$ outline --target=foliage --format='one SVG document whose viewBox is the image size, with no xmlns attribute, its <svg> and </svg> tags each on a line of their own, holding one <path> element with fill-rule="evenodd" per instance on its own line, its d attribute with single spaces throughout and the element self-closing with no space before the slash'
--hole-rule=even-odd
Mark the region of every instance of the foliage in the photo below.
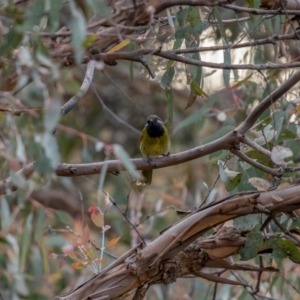
<svg viewBox="0 0 300 300">
<path fill-rule="evenodd" d="M 299 51 L 295 12 L 293 7 L 281 7 L 277 2 L 253 1 L 216 1 L 208 7 L 206 1 L 183 2 L 175 6 L 169 0 L 109 1 L 95 0 L 41 1 L 37 0 L 15 1 L 0 0 L 0 235 L 0 293 L 4 299 L 47 299 L 68 292 L 93 274 L 112 263 L 116 257 L 142 242 L 151 243 L 163 229 L 177 222 L 179 212 L 208 206 L 223 198 L 251 191 L 256 195 L 271 195 L 273 206 L 288 200 L 284 195 L 270 194 L 272 189 L 287 191 L 298 177 L 299 151 L 299 84 L 287 86 L 288 79 L 297 74 Z M 299 263 L 299 202 L 291 212 L 273 214 L 258 207 L 254 214 L 243 215 L 224 225 L 235 227 L 242 241 L 229 256 L 235 261 L 259 262 L 260 266 L 274 265 L 282 271 L 281 275 L 270 273 L 265 277 L 248 273 L 239 276 L 236 270 L 223 276 L 226 284 L 235 277 L 241 285 L 228 289 L 223 285 L 217 292 L 231 299 L 257 299 L 261 296 L 290 298 L 294 293 L 289 286 L 299 289 L 300 282 L 293 272 Z M 155 170 L 152 187 L 136 187 L 134 181 L 141 176 L 139 170 L 149 168 L 149 160 L 140 158 L 139 135 L 149 114 L 157 114 L 166 122 L 171 138 L 171 157 L 153 159 L 150 163 Z M 150 288 L 147 295 L 151 299 L 164 299 L 190 289 L 189 298 L 214 297 L 210 284 L 199 279 L 182 279 L 168 290 L 162 286 Z M 242 133 L 241 129 L 255 109 L 259 110 L 253 124 Z M 206 237 L 212 232 L 207 227 L 202 235 Z M 280 96 L 271 92 L 286 89 Z M 271 104 L 259 107 L 269 99 Z"/>
</svg>

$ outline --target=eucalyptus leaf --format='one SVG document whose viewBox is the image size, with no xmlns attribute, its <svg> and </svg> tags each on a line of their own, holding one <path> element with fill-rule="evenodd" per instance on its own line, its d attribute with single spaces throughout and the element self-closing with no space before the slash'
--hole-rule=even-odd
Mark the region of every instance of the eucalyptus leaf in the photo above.
<svg viewBox="0 0 300 300">
<path fill-rule="evenodd" d="M 49 160 L 50 162 L 50 164 L 53 169 L 56 168 L 60 160 L 60 156 L 58 146 L 55 138 L 52 133 L 46 132 L 44 134 L 40 134 L 35 136 L 35 141 L 41 144 L 44 150 L 46 156 Z"/>
<path fill-rule="evenodd" d="M 264 238 L 262 234 L 257 232 L 254 232 L 247 234 L 247 237 L 245 245 L 240 250 L 241 260 L 243 261 L 251 259 L 255 257 L 256 257 L 257 253 L 263 246 L 264 242 Z"/>
<path fill-rule="evenodd" d="M 23 269 L 25 265 L 29 249 L 31 239 L 32 229 L 33 213 L 30 213 L 27 217 L 25 224 L 25 225 L 23 228 L 22 237 L 21 250 L 21 254 L 20 261 L 21 269 Z"/>
<path fill-rule="evenodd" d="M 46 131 L 52 134 L 52 133 L 56 127 L 61 115 L 61 106 L 59 101 L 57 100 L 59 99 L 48 98 L 47 100 L 46 98 L 44 109 L 44 126 Z"/>
<path fill-rule="evenodd" d="M 113 147 L 115 155 L 121 160 L 128 171 L 133 177 L 138 179 L 142 179 L 142 177 L 140 173 L 136 170 L 135 166 L 131 161 L 129 156 L 123 147 L 120 145 L 115 144 Z"/>
<path fill-rule="evenodd" d="M 3 195 L 0 200 L 0 212 L 1 220 L 0 218 L 1 230 L 4 232 L 6 232 L 10 223 L 11 214 L 10 212 L 10 208 L 7 202 L 7 201 Z"/>
<path fill-rule="evenodd" d="M 216 140 L 223 137 L 234 129 L 235 127 L 231 125 L 227 125 L 222 127 L 216 132 L 212 135 L 204 139 L 203 142 L 205 144 Z"/>
<path fill-rule="evenodd" d="M 173 78 L 175 74 L 175 70 L 174 66 L 170 66 L 163 75 L 161 79 L 161 86 L 164 88 L 170 88 Z"/>
<path fill-rule="evenodd" d="M 271 124 L 268 124 L 263 130 L 263 132 L 260 131 L 256 133 L 259 135 L 254 140 L 254 142 L 260 145 L 263 145 L 269 142 L 275 137 L 276 137 L 276 132 L 273 128 Z"/>
<path fill-rule="evenodd" d="M 75 59 L 77 64 L 81 64 L 83 56 L 83 45 L 86 35 L 86 21 L 82 11 L 76 7 L 73 1 L 69 1 L 72 17 L 70 23 L 70 28 L 72 32 L 72 41 L 75 51 Z"/>
<path fill-rule="evenodd" d="M 196 122 L 201 120 L 206 115 L 210 108 L 214 103 L 216 99 L 215 97 L 211 97 L 208 102 L 207 102 L 203 105 L 201 109 L 200 109 L 196 112 L 185 119 L 175 127 L 173 132 L 174 134 L 180 130 Z"/>
<path fill-rule="evenodd" d="M 293 154 L 293 152 L 289 148 L 278 145 L 272 148 L 271 154 L 271 158 L 274 163 L 278 165 L 285 166 L 287 166 L 287 164 L 284 159 L 292 156 Z"/>
</svg>

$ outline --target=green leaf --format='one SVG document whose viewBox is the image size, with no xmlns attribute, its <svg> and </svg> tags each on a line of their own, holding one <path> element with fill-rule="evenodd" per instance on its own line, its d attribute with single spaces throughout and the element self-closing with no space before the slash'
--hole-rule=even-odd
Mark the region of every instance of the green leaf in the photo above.
<svg viewBox="0 0 300 300">
<path fill-rule="evenodd" d="M 112 146 L 115 154 L 123 163 L 125 167 L 131 175 L 135 178 L 142 179 L 142 177 L 140 173 L 136 170 L 135 166 L 131 161 L 129 156 L 125 150 L 121 145 L 116 144 Z"/>
<path fill-rule="evenodd" d="M 44 209 L 43 207 L 39 207 L 37 211 L 37 217 L 35 229 L 34 235 L 35 241 L 39 242 L 40 241 L 43 239 L 43 233 L 45 220 L 45 216 Z"/>
<path fill-rule="evenodd" d="M 22 270 L 24 269 L 27 258 L 27 256 L 31 239 L 32 225 L 33 215 L 34 214 L 30 213 L 27 218 L 23 229 L 22 235 L 21 250 L 20 265 Z"/>
<path fill-rule="evenodd" d="M 54 32 L 58 30 L 60 23 L 60 13 L 61 7 L 63 3 L 61 0 L 52 0 L 47 3 L 50 3 L 51 8 L 49 12 L 49 20 L 50 32 Z"/>
<path fill-rule="evenodd" d="M 46 157 L 42 155 L 36 159 L 36 170 L 40 172 L 42 174 L 48 174 L 52 173 L 53 169 L 51 165 L 51 164 L 50 160 Z"/>
<path fill-rule="evenodd" d="M 296 262 L 294 263 L 300 264 L 300 254 L 297 248 L 294 243 L 288 240 L 285 240 L 281 238 L 277 237 L 272 239 L 266 243 L 271 246 L 273 250 L 272 252 L 272 256 L 276 258 L 282 258 L 289 257 L 291 261 Z"/>
<path fill-rule="evenodd" d="M 15 49 L 19 47 L 21 42 L 22 42 L 23 36 L 22 34 L 18 32 L 13 28 L 11 29 L 10 29 L 8 33 L 4 43 L 2 41 L 0 48 L 0 55 L 9 58 L 11 58 L 13 53 L 13 49 Z"/>
<path fill-rule="evenodd" d="M 17 134 L 16 137 L 16 155 L 19 159 L 20 161 L 25 162 L 26 160 L 26 153 L 25 149 L 24 144 L 20 135 L 21 134 Z"/>
<path fill-rule="evenodd" d="M 199 13 L 199 8 L 191 6 L 189 6 L 187 12 L 187 20 L 191 26 L 191 27 L 195 27 L 196 26 L 200 23 L 201 23 L 201 17 Z"/>
<path fill-rule="evenodd" d="M 248 2 L 249 8 L 254 8 L 255 7 L 254 4 L 255 6 L 255 1 L 253 0 L 246 0 L 247 4 Z"/>
<path fill-rule="evenodd" d="M 1 231 L 6 232 L 10 223 L 10 216 L 11 218 L 10 208 L 5 197 L 3 195 L 0 200 L 0 217 L 1 215 L 0 221 L 1 227 Z"/>
<path fill-rule="evenodd" d="M 250 231 L 255 228 L 258 224 L 261 225 L 265 221 L 266 217 L 265 215 L 261 214 L 252 214 L 250 215 L 242 216 L 237 218 L 233 220 L 233 224 L 235 228 L 239 231 Z"/>
<path fill-rule="evenodd" d="M 166 9 L 168 22 L 170 27 L 173 28 L 175 27 L 174 24 L 172 16 L 170 10 L 170 8 L 168 8 Z"/>
<path fill-rule="evenodd" d="M 72 219 L 68 213 L 61 211 L 57 210 L 56 209 L 55 214 L 59 221 L 66 225 L 71 225 L 73 224 L 73 220 Z"/>
<path fill-rule="evenodd" d="M 36 135 L 35 137 L 35 141 L 39 143 L 43 146 L 45 153 L 46 157 L 49 159 L 51 166 L 53 169 L 56 168 L 60 160 L 60 156 L 57 143 L 55 138 L 52 133 L 48 132 L 43 133 L 45 134 Z"/>
<path fill-rule="evenodd" d="M 199 96 L 206 96 L 207 98 L 207 95 L 200 87 L 195 81 L 192 81 L 190 85 L 191 89 Z"/>
<path fill-rule="evenodd" d="M 44 125 L 45 131 L 46 131 L 52 134 L 52 133 L 56 127 L 61 115 L 61 106 L 59 101 L 57 100 L 59 99 L 48 98 L 47 100 L 46 98 L 44 109 L 44 117 L 43 122 L 44 120 Z"/>
<path fill-rule="evenodd" d="M 211 97 L 208 102 L 205 103 L 202 107 L 202 108 L 197 111 L 193 114 L 189 116 L 189 117 L 185 119 L 176 126 L 174 130 L 174 134 L 180 130 L 198 121 L 201 121 L 202 118 L 207 115 L 208 112 L 211 107 L 214 103 L 216 99 L 215 97 Z"/>
<path fill-rule="evenodd" d="M 221 182 L 222 180 L 225 184 L 227 191 L 230 191 L 234 189 L 240 182 L 242 177 L 242 173 L 229 170 L 228 168 L 224 166 L 224 163 L 220 160 L 218 160 L 219 171 Z"/>
<path fill-rule="evenodd" d="M 235 127 L 231 125 L 228 125 L 223 127 L 212 135 L 204 139 L 203 142 L 205 144 L 216 140 L 222 137 L 223 137 L 234 129 Z"/>
<path fill-rule="evenodd" d="M 179 10 L 176 14 L 176 19 L 179 25 L 180 28 L 181 26 L 181 28 L 185 25 L 187 14 L 187 9 L 183 9 Z"/>
<path fill-rule="evenodd" d="M 229 180 L 225 183 L 226 190 L 229 192 L 236 188 L 239 184 L 241 181 L 242 177 L 242 173 L 237 173 L 234 178 L 233 178 Z"/>
<path fill-rule="evenodd" d="M 81 64 L 83 56 L 83 50 L 82 46 L 84 42 L 86 34 L 86 21 L 82 11 L 76 7 L 73 1 L 69 1 L 72 17 L 70 23 L 70 28 L 72 32 L 72 43 L 74 47 L 75 51 L 75 58 L 77 65 Z"/>
<path fill-rule="evenodd" d="M 165 88 L 170 88 L 173 78 L 175 74 L 175 70 L 174 66 L 168 66 L 166 71 L 163 75 L 161 79 L 161 84 L 162 88 L 167 89 Z M 172 60 L 171 63 L 173 63 Z"/>
<path fill-rule="evenodd" d="M 276 133 L 271 124 L 268 124 L 263 130 L 263 132 L 259 131 L 257 133 L 258 137 L 254 139 L 254 142 L 260 145 L 264 145 L 269 142 L 275 137 Z"/>
<path fill-rule="evenodd" d="M 276 133 L 275 138 L 277 140 L 281 132 L 284 121 L 284 117 L 280 117 L 276 122 L 275 125 L 275 129 Z"/>
<path fill-rule="evenodd" d="M 256 257 L 257 253 L 263 246 L 264 242 L 264 238 L 262 234 L 260 233 L 250 233 L 248 234 L 247 235 L 247 239 L 245 245 L 245 246 L 240 249 L 241 260 L 243 261 L 251 259 L 255 257 Z"/>
<path fill-rule="evenodd" d="M 231 86 L 232 89 L 235 89 L 241 86 L 248 81 L 253 74 L 254 73 L 249 74 L 248 76 L 234 84 L 234 85 Z"/>
</svg>

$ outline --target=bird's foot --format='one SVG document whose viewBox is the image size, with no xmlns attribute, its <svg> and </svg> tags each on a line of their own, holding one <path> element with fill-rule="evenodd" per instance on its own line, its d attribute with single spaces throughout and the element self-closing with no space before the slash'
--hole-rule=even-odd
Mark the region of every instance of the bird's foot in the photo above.
<svg viewBox="0 0 300 300">
<path fill-rule="evenodd" d="M 170 152 L 166 153 L 168 154 L 162 154 L 162 156 L 166 157 L 170 156 Z"/>
<path fill-rule="evenodd" d="M 147 154 L 147 160 L 149 164 L 151 164 L 152 160 Z"/>
</svg>

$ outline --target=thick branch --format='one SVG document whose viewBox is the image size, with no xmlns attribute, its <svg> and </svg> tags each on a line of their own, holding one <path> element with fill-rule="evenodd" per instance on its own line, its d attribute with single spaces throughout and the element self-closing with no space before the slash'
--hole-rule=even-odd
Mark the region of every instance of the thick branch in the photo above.
<svg viewBox="0 0 300 300">
<path fill-rule="evenodd" d="M 145 159 L 133 159 L 131 160 L 138 170 L 143 170 L 156 169 L 175 165 L 199 158 L 217 151 L 226 149 L 229 150 L 236 144 L 243 141 L 244 135 L 255 123 L 260 115 L 300 80 L 300 71 L 298 71 L 283 84 L 268 96 L 257 106 L 253 110 L 248 116 L 245 121 L 234 130 L 223 137 L 205 145 L 200 146 L 183 152 L 160 158 L 153 158 L 150 163 Z M 107 165 L 107 172 L 115 173 L 126 170 L 122 162 L 118 160 L 111 160 L 109 161 L 86 164 L 59 164 L 56 170 L 56 174 L 59 176 L 76 176 L 96 174 L 100 173 L 104 165 Z M 0 194 L 5 193 L 6 188 L 10 186 L 9 179 L 6 181 L 0 182 Z M 34 165 L 30 165 L 32 169 Z M 23 173 L 23 170 L 18 171 Z"/>
<path fill-rule="evenodd" d="M 294 186 L 284 190 L 277 190 L 259 193 L 247 193 L 222 200 L 203 209 L 195 211 L 168 229 L 150 244 L 127 257 L 124 262 L 117 265 L 108 272 L 97 275 L 64 297 L 56 297 L 57 300 L 86 299 L 92 295 L 111 299 L 120 297 L 146 284 L 167 283 L 172 282 L 184 274 L 190 273 L 205 277 L 202 268 L 206 266 L 208 267 L 246 270 L 267 271 L 267 269 L 231 264 L 222 259 L 235 253 L 244 242 L 239 236 L 237 232 L 225 230 L 222 234 L 211 237 L 206 240 L 196 240 L 206 231 L 224 222 L 244 215 L 261 213 L 261 210 L 268 212 L 268 207 L 273 207 L 279 213 L 279 207 L 285 212 L 300 208 L 300 186 Z M 279 206 L 276 201 L 280 196 L 284 201 L 284 206 Z M 218 260 L 213 260 L 217 253 L 221 253 Z M 223 248 L 232 248 L 229 252 L 224 253 Z M 117 284 L 117 288 L 113 289 L 107 289 Z M 205 249 L 209 252 L 204 252 L 201 248 Z M 219 248 L 218 252 L 212 250 Z M 270 271 L 275 271 L 271 267 Z"/>
<path fill-rule="evenodd" d="M 224 137 L 207 144 L 179 153 L 164 157 L 160 158 L 152 158 L 150 163 L 147 159 L 132 159 L 131 161 L 135 166 L 137 170 L 143 170 L 156 169 L 170 166 L 179 164 L 202 157 L 208 154 L 224 149 L 230 149 L 232 142 L 236 140 L 237 134 L 231 133 Z M 126 170 L 126 169 L 121 160 L 111 160 L 103 162 L 82 164 L 60 164 L 57 168 L 55 173 L 59 176 L 77 176 L 95 174 L 99 174 L 105 165 L 107 165 L 107 172 L 117 172 Z"/>
</svg>

